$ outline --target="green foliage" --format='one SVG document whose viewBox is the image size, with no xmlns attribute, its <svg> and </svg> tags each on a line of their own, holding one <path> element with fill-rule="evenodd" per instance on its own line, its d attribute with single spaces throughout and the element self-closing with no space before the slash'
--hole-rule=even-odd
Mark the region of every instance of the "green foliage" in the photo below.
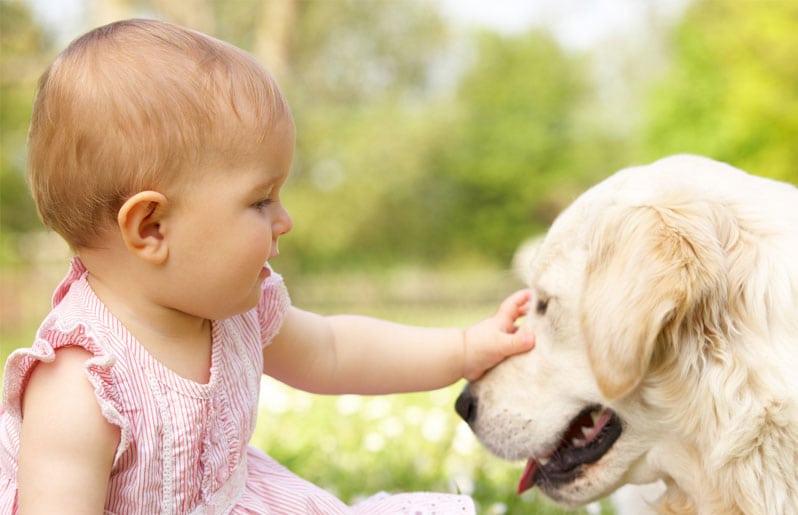
<svg viewBox="0 0 798 515">
<path fill-rule="evenodd" d="M 42 63 L 41 55 L 48 43 L 46 36 L 33 22 L 25 6 L 18 2 L 0 0 L 0 234 L 4 247 L 19 234 L 40 227 L 34 206 L 27 191 L 24 172 L 25 166 L 25 140 L 30 114 L 35 78 L 44 70 L 37 67 Z"/>
<path fill-rule="evenodd" d="M 532 32 L 511 37 L 488 33 L 479 34 L 477 60 L 462 79 L 457 97 L 458 111 L 439 147 L 430 158 L 428 186 L 440 194 L 439 203 L 443 212 L 437 237 L 444 238 L 455 252 L 483 252 L 502 262 L 509 261 L 519 242 L 546 228 L 556 215 L 575 194 L 596 178 L 595 171 L 579 160 L 580 150 L 597 141 L 597 136 L 584 129 L 579 116 L 591 97 L 584 60 L 565 53 L 547 33 Z"/>
<path fill-rule="evenodd" d="M 374 3 L 350 0 L 339 2 L 302 2 L 289 54 L 291 65 L 283 84 L 293 110 L 298 129 L 297 152 L 291 181 L 283 197 L 296 222 L 294 231 L 280 244 L 297 260 L 287 265 L 316 270 L 377 267 L 413 260 L 430 248 L 429 238 L 416 239 L 404 229 L 409 225 L 419 225 L 416 204 L 422 197 L 416 187 L 417 178 L 427 173 L 424 156 L 435 140 L 430 135 L 436 128 L 429 94 L 430 74 L 446 40 L 442 19 L 432 3 L 412 0 Z"/>
<path fill-rule="evenodd" d="M 316 1 L 298 2 L 298 15 L 295 30 L 291 31 L 289 50 L 290 68 L 286 85 L 289 98 L 302 117 L 315 117 L 314 109 L 322 109 L 321 115 L 335 114 L 342 108 L 360 110 L 364 107 L 378 105 L 385 100 L 396 101 L 425 87 L 430 64 L 437 56 L 445 39 L 444 24 L 432 2 L 413 0 L 369 2 L 360 0 Z"/>
<path fill-rule="evenodd" d="M 751 0 L 699 0 L 691 7 L 674 33 L 672 68 L 651 96 L 645 152 L 650 157 L 679 152 L 704 154 L 736 165 L 755 173 L 798 183 L 798 99 L 798 2 L 766 2 Z"/>
<path fill-rule="evenodd" d="M 419 215 L 428 197 L 417 185 L 426 172 L 424 157 L 434 144 L 431 134 L 434 126 L 424 122 L 424 113 L 385 102 L 365 110 L 338 110 L 334 116 L 320 116 L 298 126 L 300 147 L 293 177 L 284 194 L 285 201 L 296 222 L 295 229 L 282 243 L 287 253 L 303 256 L 309 269 L 352 268 L 384 266 L 386 262 L 406 263 L 433 246 L 428 238 L 415 238 L 408 228 L 420 225 Z M 314 142 L 314 148 L 303 151 L 305 145 Z"/>
<path fill-rule="evenodd" d="M 612 150 L 622 148 L 579 120 L 582 109 L 591 97 L 583 60 L 564 53 L 549 35 L 538 32 L 510 38 L 483 32 L 475 43 L 475 58 L 452 97 L 424 95 L 407 86 L 377 93 L 353 108 L 346 103 L 321 104 L 308 111 L 302 101 L 295 106 L 299 133 L 298 156 L 294 178 L 285 195 L 289 210 L 295 211 L 296 228 L 283 244 L 288 251 L 306 259 L 306 266 L 318 268 L 385 266 L 407 263 L 437 264 L 488 263 L 506 266 L 519 242 L 544 229 L 574 196 L 619 160 Z M 413 32 L 400 40 L 414 42 L 421 38 Z M 435 32 L 436 23 L 422 25 Z"/>
<path fill-rule="evenodd" d="M 585 188 L 621 166 L 677 152 L 695 152 L 725 160 L 756 173 L 798 182 L 798 145 L 798 5 L 794 2 L 696 0 L 670 33 L 671 66 L 650 94 L 638 132 L 620 135 L 598 122 L 603 116 L 591 75 L 592 57 L 563 50 L 550 34 L 540 31 L 509 36 L 486 32 L 472 34 L 457 47 L 470 49 L 472 60 L 460 62 L 463 52 L 452 52 L 452 35 L 435 4 L 427 1 L 298 0 L 282 49 L 287 64 L 279 78 L 294 110 L 299 133 L 295 165 L 284 197 L 297 225 L 281 244 L 292 260 L 284 266 L 299 271 L 378 268 L 416 263 L 428 266 L 487 265 L 506 266 L 518 242 L 545 229 L 564 206 Z M 24 183 L 24 140 L 35 80 L 51 54 L 49 36 L 33 22 L 24 2 L 0 0 L 2 35 L 0 96 L 0 223 L 5 249 L 13 249 L 16 235 L 40 227 Z M 211 26 L 201 28 L 250 50 L 259 46 L 272 3 L 207 1 L 196 6 Z M 162 9 L 171 4 L 172 16 L 190 16 L 192 9 L 162 1 L 119 2 L 118 6 L 147 8 L 168 17 Z"/>
</svg>

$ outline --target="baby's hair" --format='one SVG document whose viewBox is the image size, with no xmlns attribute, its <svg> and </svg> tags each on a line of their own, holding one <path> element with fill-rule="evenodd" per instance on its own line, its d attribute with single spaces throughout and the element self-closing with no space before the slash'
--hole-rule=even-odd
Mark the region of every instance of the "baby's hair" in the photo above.
<svg viewBox="0 0 798 515">
<path fill-rule="evenodd" d="M 98 237 L 116 220 L 117 212 L 127 198 L 140 191 L 154 189 L 168 195 L 169 189 L 197 178 L 197 173 L 210 159 L 245 155 L 265 139 L 271 127 L 291 117 L 289 108 L 272 77 L 252 56 L 233 46 L 203 34 L 165 22 L 153 20 L 126 20 L 100 27 L 76 39 L 54 60 L 39 81 L 28 139 L 28 171 L 31 191 L 44 225 L 59 233 L 74 250 L 96 246 Z"/>
</svg>

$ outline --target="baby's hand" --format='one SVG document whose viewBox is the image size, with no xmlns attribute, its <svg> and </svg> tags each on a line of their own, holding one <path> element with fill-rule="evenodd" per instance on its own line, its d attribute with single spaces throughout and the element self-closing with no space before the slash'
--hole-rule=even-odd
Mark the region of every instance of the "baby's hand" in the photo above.
<svg viewBox="0 0 798 515">
<path fill-rule="evenodd" d="M 503 301 L 495 315 L 469 327 L 464 332 L 464 358 L 463 377 L 470 381 L 474 381 L 480 377 L 488 370 L 510 355 L 528 351 L 534 347 L 534 336 L 531 332 L 519 331 L 515 324 L 516 320 L 526 314 L 530 297 L 530 290 L 521 290 L 511 295 Z"/>
</svg>

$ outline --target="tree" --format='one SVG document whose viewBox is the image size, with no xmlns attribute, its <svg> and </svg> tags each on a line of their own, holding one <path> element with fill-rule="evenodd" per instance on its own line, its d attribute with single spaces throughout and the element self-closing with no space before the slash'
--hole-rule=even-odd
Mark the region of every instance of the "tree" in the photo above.
<svg viewBox="0 0 798 515">
<path fill-rule="evenodd" d="M 673 60 L 670 74 L 651 93 L 644 149 L 647 158 L 678 152 L 694 152 L 726 161 L 755 173 L 789 181 L 798 182 L 798 97 L 798 3 L 785 1 L 726 0 L 700 0 L 691 6 L 673 34 Z"/>
<path fill-rule="evenodd" d="M 6 242 L 21 233 L 41 226 L 27 188 L 25 177 L 25 142 L 36 78 L 45 68 L 45 58 L 50 42 L 43 32 L 35 25 L 26 6 L 20 2 L 0 0 L 0 235 Z"/>
<path fill-rule="evenodd" d="M 468 65 L 451 98 L 410 94 L 428 82 L 411 73 L 397 76 L 402 79 L 363 97 L 357 87 L 344 89 L 351 98 L 332 87 L 323 97 L 333 103 L 313 99 L 298 102 L 300 138 L 296 179 L 286 194 L 309 227 L 298 229 L 285 243 L 318 262 L 362 265 L 366 260 L 378 264 L 419 263 L 429 267 L 437 263 L 478 262 L 507 266 L 519 243 L 547 227 L 559 211 L 592 181 L 613 170 L 619 159 L 618 144 L 585 123 L 581 116 L 586 104 L 593 100 L 583 59 L 564 52 L 549 34 L 537 32 L 512 37 L 484 31 L 475 42 L 475 60 Z M 427 62 L 418 62 L 417 75 L 437 64 L 426 51 Z M 419 41 L 419 36 L 412 33 L 397 36 L 397 41 Z"/>
<path fill-rule="evenodd" d="M 411 237 L 398 230 L 396 223 L 383 223 L 397 214 L 388 207 L 395 191 L 404 190 L 422 170 L 419 148 L 425 146 L 425 134 L 436 118 L 429 106 L 430 73 L 445 48 L 446 35 L 440 15 L 432 3 L 417 0 L 385 1 L 342 0 L 334 2 L 300 2 L 297 7 L 295 26 L 288 44 L 288 65 L 281 79 L 283 89 L 292 107 L 298 132 L 296 157 L 291 180 L 284 197 L 297 225 L 283 245 L 303 264 L 315 270 L 333 267 L 359 267 L 407 258 L 407 247 L 412 246 Z"/>
<path fill-rule="evenodd" d="M 451 255 L 481 255 L 490 260 L 507 265 L 520 242 L 546 228 L 561 209 L 598 176 L 611 170 L 616 157 L 612 157 L 614 145 L 585 124 L 580 115 L 592 98 L 585 60 L 564 51 L 547 32 L 534 31 L 523 35 L 507 36 L 486 32 L 479 36 L 476 61 L 461 80 L 457 96 L 457 113 L 438 138 L 439 148 L 429 155 L 428 173 L 420 190 L 431 192 L 429 224 L 434 232 L 428 239 L 445 241 Z"/>
</svg>

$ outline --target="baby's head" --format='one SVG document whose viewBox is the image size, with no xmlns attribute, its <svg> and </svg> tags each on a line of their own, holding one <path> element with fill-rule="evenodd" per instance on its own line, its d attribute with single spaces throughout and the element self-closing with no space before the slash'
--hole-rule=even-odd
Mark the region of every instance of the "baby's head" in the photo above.
<svg viewBox="0 0 798 515">
<path fill-rule="evenodd" d="M 117 213 L 127 198 L 142 190 L 156 190 L 166 195 L 200 179 L 203 173 L 225 173 L 225 167 L 211 167 L 209 163 L 249 159 L 277 125 L 293 124 L 289 108 L 272 77 L 253 57 L 233 46 L 197 32 L 163 22 L 151 20 L 126 20 L 95 29 L 76 40 L 54 60 L 40 80 L 30 126 L 28 165 L 31 190 L 44 224 L 59 233 L 73 249 L 100 247 L 104 233 L 115 225 Z"/>
</svg>

